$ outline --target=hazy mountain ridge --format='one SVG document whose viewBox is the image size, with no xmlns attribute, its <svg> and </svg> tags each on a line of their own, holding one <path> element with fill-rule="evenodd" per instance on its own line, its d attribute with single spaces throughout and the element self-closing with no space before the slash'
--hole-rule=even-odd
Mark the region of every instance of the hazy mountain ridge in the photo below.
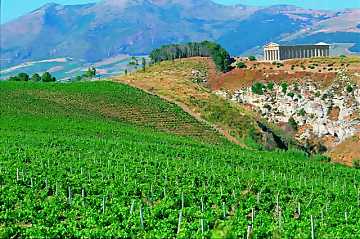
<svg viewBox="0 0 360 239">
<path fill-rule="evenodd" d="M 355 23 L 360 13 L 358 9 L 339 12 L 312 10 L 286 5 L 280 5 L 269 7 L 249 7 L 241 5 L 226 6 L 215 3 L 209 0 L 106 0 L 95 4 L 65 6 L 56 4 L 47 4 L 36 10 L 11 22 L 2 25 L 3 37 L 1 44 L 2 52 L 2 60 L 5 65 L 11 65 L 30 60 L 46 59 L 57 57 L 71 57 L 92 62 L 121 54 L 147 54 L 154 48 L 164 44 L 192 41 L 209 40 L 218 41 L 233 54 L 240 54 L 252 48 L 260 46 L 270 41 L 297 42 L 307 41 L 311 43 L 323 37 L 327 40 L 335 42 L 339 40 L 350 43 L 356 43 L 352 50 L 360 51 L 360 30 Z M 339 26 L 331 27 L 333 18 L 340 22 Z"/>
</svg>

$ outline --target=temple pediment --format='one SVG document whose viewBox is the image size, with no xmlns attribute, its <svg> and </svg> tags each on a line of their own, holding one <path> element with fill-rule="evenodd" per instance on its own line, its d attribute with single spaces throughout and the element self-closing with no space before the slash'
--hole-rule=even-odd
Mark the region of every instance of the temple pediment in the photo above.
<svg viewBox="0 0 360 239">
<path fill-rule="evenodd" d="M 280 45 L 276 43 L 272 42 L 271 42 L 264 46 L 265 48 L 272 47 L 279 47 Z"/>
</svg>

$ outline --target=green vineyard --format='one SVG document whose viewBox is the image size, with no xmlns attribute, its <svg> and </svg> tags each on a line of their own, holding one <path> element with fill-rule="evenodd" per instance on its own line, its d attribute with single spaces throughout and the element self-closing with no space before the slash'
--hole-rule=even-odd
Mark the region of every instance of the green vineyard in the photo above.
<svg viewBox="0 0 360 239">
<path fill-rule="evenodd" d="M 299 151 L 277 151 L 269 152 L 243 149 L 228 142 L 211 127 L 197 121 L 178 107 L 159 98 L 125 85 L 109 82 L 84 82 L 64 84 L 43 83 L 0 82 L 0 238 L 7 238 L 182 238 L 360 238 L 360 170 L 353 169 L 321 161 L 322 157 L 309 157 Z"/>
</svg>

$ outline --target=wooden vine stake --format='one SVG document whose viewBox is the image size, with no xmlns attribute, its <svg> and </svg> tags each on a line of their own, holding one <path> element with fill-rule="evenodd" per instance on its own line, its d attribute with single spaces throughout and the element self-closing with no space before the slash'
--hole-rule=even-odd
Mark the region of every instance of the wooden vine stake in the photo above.
<svg viewBox="0 0 360 239">
<path fill-rule="evenodd" d="M 349 213 L 345 212 L 345 217 L 346 225 L 348 222 L 348 214 Z"/>
<path fill-rule="evenodd" d="M 182 214 L 182 210 L 179 210 L 178 226 L 177 230 L 177 234 L 179 234 L 181 229 Z"/>
<path fill-rule="evenodd" d="M 314 239 L 315 239 L 315 235 L 314 222 L 312 214 L 311 217 L 311 238 Z"/>
<path fill-rule="evenodd" d="M 253 207 L 252 210 L 251 216 L 252 224 L 253 225 L 254 225 L 255 211 Z"/>
<path fill-rule="evenodd" d="M 130 215 L 134 214 L 133 213 L 134 206 L 135 202 L 135 200 L 132 200 L 132 202 L 130 208 Z"/>
<path fill-rule="evenodd" d="M 182 191 L 181 200 L 181 208 L 183 211 L 184 205 L 184 195 Z"/>
<path fill-rule="evenodd" d="M 71 204 L 71 189 L 69 185 L 68 190 L 68 203 Z"/>
<path fill-rule="evenodd" d="M 105 211 L 105 196 L 103 196 L 102 205 L 102 212 L 104 215 Z"/>
<path fill-rule="evenodd" d="M 225 202 L 222 203 L 223 215 L 224 220 L 226 217 L 226 211 L 225 206 Z"/>
<path fill-rule="evenodd" d="M 252 233 L 253 229 L 252 225 L 249 224 L 247 228 L 247 237 L 245 238 L 250 239 L 252 238 Z"/>
<path fill-rule="evenodd" d="M 201 231 L 202 235 L 204 235 L 204 219 L 202 219 L 204 218 L 200 219 Z"/>
<path fill-rule="evenodd" d="M 82 190 L 82 202 L 83 208 L 85 205 L 85 192 L 83 188 Z"/>
<path fill-rule="evenodd" d="M 140 205 L 140 224 L 142 229 L 144 229 L 144 226 L 143 213 L 142 205 Z"/>
</svg>

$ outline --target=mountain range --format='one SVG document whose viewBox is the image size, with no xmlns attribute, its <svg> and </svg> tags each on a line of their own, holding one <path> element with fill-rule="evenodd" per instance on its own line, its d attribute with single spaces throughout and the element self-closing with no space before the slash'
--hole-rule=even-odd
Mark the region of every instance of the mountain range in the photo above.
<svg viewBox="0 0 360 239">
<path fill-rule="evenodd" d="M 273 41 L 286 44 L 295 43 L 314 43 L 322 41 L 329 43 L 347 43 L 347 50 L 356 53 L 360 53 L 360 9 L 349 9 L 338 12 L 306 9 L 288 5 L 279 5 L 267 7 L 255 7 L 240 5 L 227 6 L 215 3 L 210 0 L 104 0 L 97 3 L 78 5 L 62 5 L 51 3 L 12 21 L 1 25 L 1 49 L 2 53 L 1 60 L 3 65 L 8 66 L 32 60 L 38 60 L 65 57 L 84 60 L 88 62 L 95 62 L 122 54 L 137 55 L 146 55 L 153 49 L 165 44 L 207 40 L 212 40 L 221 44 L 233 55 L 240 55 L 258 49 L 268 42 Z"/>
</svg>

